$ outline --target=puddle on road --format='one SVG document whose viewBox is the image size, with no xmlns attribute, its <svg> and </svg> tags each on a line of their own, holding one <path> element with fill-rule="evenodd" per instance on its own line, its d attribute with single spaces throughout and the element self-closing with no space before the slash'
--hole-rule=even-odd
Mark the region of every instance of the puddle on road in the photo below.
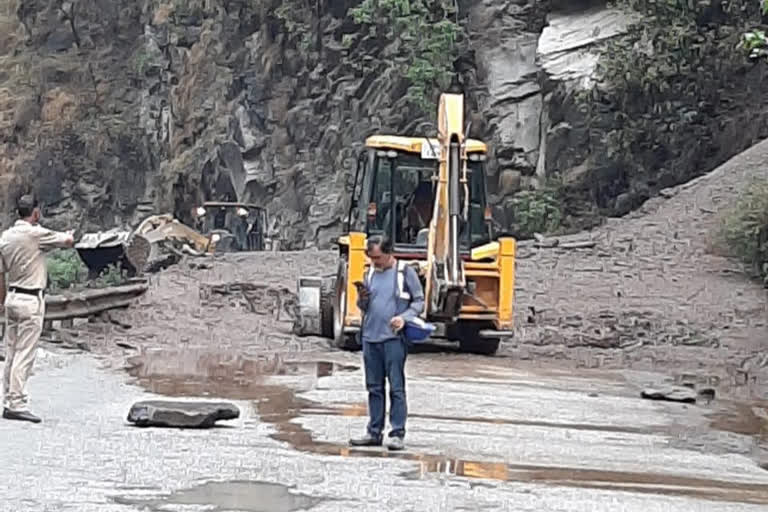
<svg viewBox="0 0 768 512">
<path fill-rule="evenodd" d="M 224 482 L 208 482 L 192 488 L 179 490 L 165 497 L 153 498 L 129 498 L 119 497 L 114 500 L 117 504 L 136 506 L 155 511 L 165 510 L 169 505 L 185 505 L 205 507 L 206 511 L 269 512 L 291 512 L 299 510 L 308 510 L 320 503 L 322 499 L 306 495 L 293 493 L 289 487 L 273 483 L 253 481 L 226 481 Z"/>
<path fill-rule="evenodd" d="M 729 401 L 722 401 L 718 403 L 720 409 L 708 415 L 710 416 L 712 429 L 753 437 L 763 441 L 768 441 L 768 401 L 755 401 L 746 403 L 742 403 Z"/>
<path fill-rule="evenodd" d="M 265 382 L 272 377 L 320 378 L 329 376 L 336 372 L 355 370 L 357 366 L 343 365 L 328 361 L 289 361 L 278 355 L 263 357 L 206 349 L 185 348 L 181 350 L 166 349 L 148 352 L 129 358 L 126 369 L 131 376 L 135 378 L 140 386 L 154 393 L 175 397 L 184 396 L 202 396 L 236 400 L 262 399 L 266 388 L 272 388 Z"/>
<path fill-rule="evenodd" d="M 171 396 L 214 396 L 218 398 L 254 400 L 261 421 L 271 424 L 277 430 L 269 437 L 289 444 L 296 450 L 319 455 L 347 457 L 390 458 L 417 462 L 419 470 L 403 475 L 409 478 L 422 478 L 439 473 L 475 479 L 537 483 L 548 485 L 694 497 L 717 501 L 732 501 L 744 503 L 768 504 L 768 485 L 751 484 L 669 475 L 540 466 L 514 465 L 498 462 L 458 460 L 443 456 L 406 451 L 390 453 L 387 449 L 355 448 L 343 444 L 316 440 L 310 431 L 294 420 L 304 415 L 332 414 L 346 416 L 366 416 L 366 404 L 351 404 L 345 407 L 333 407 L 295 396 L 316 384 L 316 378 L 357 368 L 329 362 L 289 362 L 280 357 L 260 358 L 186 349 L 176 352 L 149 353 L 133 358 L 128 371 L 144 387 L 153 392 Z M 609 426 L 552 424 L 545 422 L 472 418 L 455 418 L 415 414 L 410 417 L 471 422 L 526 424 L 557 428 L 632 431 L 632 429 Z M 205 493 L 212 500 L 221 500 L 247 491 L 226 491 L 227 487 L 206 487 L 207 490 L 187 491 L 178 495 L 185 499 Z M 271 379 L 284 376 L 315 377 L 311 383 L 296 387 Z M 248 512 L 264 510 L 295 510 L 290 508 L 251 508 L 236 509 Z M 239 482 L 237 489 L 245 489 L 258 483 Z M 152 503 L 191 503 L 186 502 L 157 501 Z"/>
<path fill-rule="evenodd" d="M 278 431 L 271 437 L 286 442 L 299 451 L 329 456 L 375 458 L 389 458 L 419 463 L 419 470 L 402 475 L 409 478 L 425 478 L 429 475 L 440 473 L 473 479 L 522 482 L 566 487 L 621 491 L 649 494 L 692 497 L 714 501 L 726 501 L 768 505 L 768 485 L 741 483 L 702 478 L 683 477 L 663 474 L 592 470 L 581 468 L 574 468 L 508 464 L 501 462 L 460 460 L 444 456 L 407 451 L 401 452 L 391 452 L 384 448 L 360 448 L 313 439 L 311 431 L 292 421 L 302 415 L 323 414 L 336 414 L 344 416 L 365 416 L 367 412 L 365 404 L 354 404 L 347 407 L 333 408 L 295 397 L 295 393 L 284 389 L 278 401 L 259 402 L 258 407 L 263 420 L 273 424 Z M 275 403 L 290 404 L 287 408 L 274 407 Z M 552 425 L 565 428 L 565 425 Z"/>
</svg>

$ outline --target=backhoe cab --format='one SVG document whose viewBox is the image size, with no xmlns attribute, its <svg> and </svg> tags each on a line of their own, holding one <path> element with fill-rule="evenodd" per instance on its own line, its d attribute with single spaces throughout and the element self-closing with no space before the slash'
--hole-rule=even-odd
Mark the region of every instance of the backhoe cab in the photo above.
<svg viewBox="0 0 768 512">
<path fill-rule="evenodd" d="M 443 94 L 440 99 L 437 138 L 374 135 L 366 140 L 365 150 L 359 157 L 346 224 L 346 234 L 339 239 L 339 260 L 336 275 L 330 279 L 300 278 L 299 283 L 300 308 L 296 332 L 314 331 L 331 338 L 340 349 L 358 347 L 357 335 L 361 324 L 361 313 L 356 306 L 357 294 L 354 282 L 362 279 L 368 264 L 365 254 L 366 238 L 372 235 L 387 234 L 393 242 L 396 257 L 413 265 L 421 277 L 425 292 L 425 319 L 439 326 L 433 336 L 458 341 L 463 350 L 488 354 L 495 354 L 501 338 L 512 335 L 513 317 L 515 240 L 508 237 L 495 242 L 487 199 L 485 166 L 487 147 L 480 141 L 464 138 L 462 95 Z"/>
</svg>

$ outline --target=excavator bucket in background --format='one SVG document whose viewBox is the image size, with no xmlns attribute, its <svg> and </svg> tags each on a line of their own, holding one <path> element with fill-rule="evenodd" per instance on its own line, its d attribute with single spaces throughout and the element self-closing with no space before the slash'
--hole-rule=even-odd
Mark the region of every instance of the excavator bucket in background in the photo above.
<svg viewBox="0 0 768 512">
<path fill-rule="evenodd" d="M 215 235 L 207 237 L 181 223 L 170 214 L 149 216 L 132 232 L 117 230 L 85 234 L 75 246 L 81 259 L 89 269 L 89 275 L 92 279 L 111 266 L 119 266 L 131 276 L 138 275 L 145 271 L 163 267 L 177 259 L 185 252 L 194 255 L 200 255 L 214 252 L 217 239 Z"/>
<path fill-rule="evenodd" d="M 132 236 L 130 232 L 113 230 L 106 232 L 85 234 L 75 246 L 80 257 L 89 270 L 89 278 L 96 278 L 105 270 L 114 265 L 120 266 L 132 277 L 142 272 L 148 260 L 150 249 L 150 244 L 142 235 Z"/>
<path fill-rule="evenodd" d="M 208 201 L 195 209 L 196 223 L 203 233 L 182 223 L 171 214 L 160 214 L 145 218 L 133 231 L 117 230 L 86 234 L 75 247 L 88 268 L 91 277 L 95 277 L 111 265 L 118 265 L 133 275 L 165 267 L 178 261 L 184 253 L 196 256 L 218 252 L 260 251 L 274 249 L 279 241 L 266 233 L 268 218 L 266 209 L 257 205 L 245 203 Z M 223 213 L 223 220 L 217 215 Z"/>
</svg>

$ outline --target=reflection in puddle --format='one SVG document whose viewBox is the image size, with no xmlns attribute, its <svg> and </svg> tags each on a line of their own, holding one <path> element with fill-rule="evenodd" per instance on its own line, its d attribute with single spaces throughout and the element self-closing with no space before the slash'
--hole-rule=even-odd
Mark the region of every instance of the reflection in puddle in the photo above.
<svg viewBox="0 0 768 512">
<path fill-rule="evenodd" d="M 404 475 L 408 478 L 417 479 L 427 478 L 431 475 L 443 475 L 495 480 L 546 484 L 560 486 L 696 497 L 717 501 L 732 501 L 741 503 L 768 504 L 768 485 L 724 481 L 702 478 L 620 471 L 609 471 L 572 468 L 509 464 L 495 462 L 475 461 L 441 458 L 433 458 L 420 461 L 418 470 Z"/>
<path fill-rule="evenodd" d="M 165 497 L 157 498 L 116 498 L 115 501 L 120 504 L 136 506 L 155 511 L 167 510 L 168 505 L 190 505 L 205 506 L 205 510 L 216 511 L 260 512 L 288 512 L 311 509 L 323 500 L 305 495 L 292 493 L 288 487 L 279 484 L 251 481 L 231 481 L 229 482 L 208 482 L 192 488 L 179 490 Z"/>
<path fill-rule="evenodd" d="M 424 462 L 420 462 L 418 475 L 421 479 L 431 473 L 435 473 L 473 478 L 479 478 L 505 481 L 509 480 L 509 466 L 503 463 L 485 462 L 476 462 L 460 460 L 443 459 Z M 407 476 L 413 476 L 413 473 Z"/>
</svg>

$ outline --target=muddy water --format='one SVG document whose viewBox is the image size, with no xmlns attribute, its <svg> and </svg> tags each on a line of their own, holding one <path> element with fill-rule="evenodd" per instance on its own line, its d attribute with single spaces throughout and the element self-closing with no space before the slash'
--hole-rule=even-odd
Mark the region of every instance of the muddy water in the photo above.
<svg viewBox="0 0 768 512">
<path fill-rule="evenodd" d="M 311 377 L 318 378 L 331 375 L 335 371 L 353 370 L 358 367 L 341 365 L 327 361 L 292 361 L 280 354 L 264 356 L 242 354 L 199 348 L 190 347 L 178 350 L 166 349 L 148 351 L 128 359 L 126 370 L 143 387 L 152 392 L 168 396 L 207 396 L 237 400 L 263 400 L 266 392 L 276 387 L 266 383 L 268 378 L 277 376 L 288 377 Z"/>
<path fill-rule="evenodd" d="M 315 440 L 311 431 L 293 420 L 308 415 L 367 416 L 366 405 L 357 403 L 330 406 L 302 398 L 296 394 L 316 387 L 317 379 L 357 368 L 326 361 L 291 361 L 286 356 L 277 354 L 266 357 L 221 354 L 200 349 L 186 349 L 182 351 L 166 350 L 143 354 L 130 360 L 129 373 L 136 378 L 140 385 L 153 392 L 171 396 L 208 396 L 227 399 L 254 400 L 260 420 L 275 426 L 271 438 L 287 443 L 297 450 L 320 455 L 347 457 L 389 458 L 414 461 L 418 468 L 402 476 L 408 479 L 420 479 L 443 475 L 480 479 L 535 483 L 564 487 L 583 488 L 693 497 L 716 501 L 729 501 L 768 505 L 768 485 L 731 482 L 722 480 L 625 471 L 604 471 L 580 468 L 528 465 L 489 461 L 456 459 L 449 456 L 411 451 L 393 452 L 378 448 L 352 448 L 344 444 Z M 591 430 L 642 433 L 646 430 L 626 427 L 553 423 L 533 420 L 507 420 L 499 418 L 450 418 L 437 415 L 421 415 L 417 413 L 410 416 L 415 418 L 456 421 L 462 423 L 510 424 Z M 737 430 L 735 426 L 723 425 L 724 430 Z M 756 427 L 748 426 L 743 427 L 751 432 Z M 273 507 L 271 510 L 293 510 Z"/>
<path fill-rule="evenodd" d="M 298 392 L 311 389 L 319 378 L 329 376 L 336 372 L 356 370 L 357 367 L 326 361 L 289 361 L 286 355 L 255 356 L 244 354 L 230 354 L 198 348 L 186 348 L 182 350 L 165 349 L 146 352 L 128 360 L 127 372 L 143 387 L 151 392 L 173 397 L 198 396 L 238 400 L 253 400 L 261 420 L 275 426 L 276 432 L 270 437 L 286 442 L 301 450 L 334 453 L 338 450 L 334 447 L 314 442 L 310 432 L 292 421 L 306 411 L 326 410 L 323 406 L 297 396 Z"/>
<path fill-rule="evenodd" d="M 763 443 L 768 443 L 768 400 L 744 402 L 722 401 L 719 409 L 710 415 L 712 428 L 719 430 L 750 436 Z"/>
</svg>

